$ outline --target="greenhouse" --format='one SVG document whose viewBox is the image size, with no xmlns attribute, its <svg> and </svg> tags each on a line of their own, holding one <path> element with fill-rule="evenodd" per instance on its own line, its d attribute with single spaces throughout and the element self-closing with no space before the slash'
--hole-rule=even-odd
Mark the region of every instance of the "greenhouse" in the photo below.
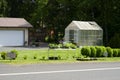
<svg viewBox="0 0 120 80">
<path fill-rule="evenodd" d="M 78 46 L 99 46 L 103 45 L 103 30 L 102 29 L 96 22 L 92 21 L 73 21 L 66 27 L 65 32 L 65 38 L 64 36 L 65 42 L 70 42 L 74 43 Z"/>
</svg>

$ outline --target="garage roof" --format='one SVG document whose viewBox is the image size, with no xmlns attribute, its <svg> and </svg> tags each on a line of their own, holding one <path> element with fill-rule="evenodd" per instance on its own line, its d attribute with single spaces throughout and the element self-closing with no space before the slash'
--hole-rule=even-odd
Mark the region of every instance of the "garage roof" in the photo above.
<svg viewBox="0 0 120 80">
<path fill-rule="evenodd" d="M 0 27 L 4 27 L 2 28 L 7 27 L 13 27 L 17 28 L 18 26 L 18 28 L 22 27 L 25 28 L 23 27 L 28 27 L 28 28 L 33 26 L 23 18 L 0 18 Z"/>
</svg>

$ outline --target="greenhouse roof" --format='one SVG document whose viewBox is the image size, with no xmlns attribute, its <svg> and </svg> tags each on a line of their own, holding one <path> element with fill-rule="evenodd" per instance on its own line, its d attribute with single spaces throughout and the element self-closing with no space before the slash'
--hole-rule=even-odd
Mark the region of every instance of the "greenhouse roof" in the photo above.
<svg viewBox="0 0 120 80">
<path fill-rule="evenodd" d="M 71 25 L 72 23 L 72 26 L 76 27 L 74 26 L 77 25 L 75 26 L 82 30 L 102 30 L 102 29 L 96 22 L 92 21 L 72 21 Z M 70 26 L 69 24 L 68 28 Z"/>
</svg>

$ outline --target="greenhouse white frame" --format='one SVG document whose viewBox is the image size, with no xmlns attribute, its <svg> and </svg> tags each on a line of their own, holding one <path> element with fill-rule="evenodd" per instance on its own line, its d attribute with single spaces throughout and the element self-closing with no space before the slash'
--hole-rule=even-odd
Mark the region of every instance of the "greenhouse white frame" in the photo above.
<svg viewBox="0 0 120 80">
<path fill-rule="evenodd" d="M 64 36 L 65 42 L 71 42 L 76 43 L 77 46 L 99 46 L 103 45 L 103 30 L 96 22 L 92 21 L 72 21 L 65 29 L 65 38 Z"/>
</svg>

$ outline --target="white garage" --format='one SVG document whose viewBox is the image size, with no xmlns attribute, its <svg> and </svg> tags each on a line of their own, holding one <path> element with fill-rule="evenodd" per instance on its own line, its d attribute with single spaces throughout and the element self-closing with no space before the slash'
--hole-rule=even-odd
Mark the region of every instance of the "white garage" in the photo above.
<svg viewBox="0 0 120 80">
<path fill-rule="evenodd" d="M 0 46 L 24 46 L 28 45 L 28 28 L 31 27 L 32 27 L 32 25 L 28 23 L 25 19 L 21 18 L 0 18 Z"/>
</svg>

